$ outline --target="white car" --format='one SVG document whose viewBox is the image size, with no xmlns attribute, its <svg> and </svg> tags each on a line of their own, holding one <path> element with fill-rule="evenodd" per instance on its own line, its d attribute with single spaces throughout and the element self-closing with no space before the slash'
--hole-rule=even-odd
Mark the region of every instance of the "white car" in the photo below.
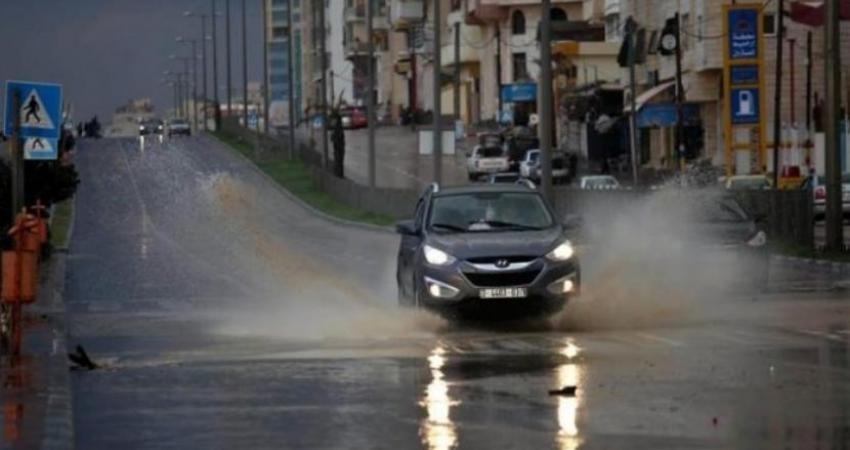
<svg viewBox="0 0 850 450">
<path fill-rule="evenodd" d="M 508 157 L 503 149 L 499 147 L 485 147 L 477 145 L 468 156 L 467 165 L 468 176 L 470 181 L 476 181 L 480 176 L 507 171 L 509 168 L 509 162 Z"/>
<path fill-rule="evenodd" d="M 520 176 L 524 178 L 531 178 L 536 175 L 540 162 L 540 150 L 536 149 L 531 149 L 526 152 L 524 158 L 520 162 Z"/>
<path fill-rule="evenodd" d="M 803 189 L 808 189 L 812 190 L 814 198 L 814 212 L 816 221 L 825 218 L 826 206 L 826 194 L 825 177 L 822 175 L 813 175 L 806 178 L 801 187 Z M 850 217 L 850 173 L 844 173 L 841 178 L 842 184 L 842 209 L 844 217 Z"/>
<path fill-rule="evenodd" d="M 578 185 L 580 189 L 587 190 L 613 190 L 620 189 L 621 187 L 617 179 L 610 175 L 595 175 L 593 176 L 584 176 L 580 178 Z"/>
</svg>

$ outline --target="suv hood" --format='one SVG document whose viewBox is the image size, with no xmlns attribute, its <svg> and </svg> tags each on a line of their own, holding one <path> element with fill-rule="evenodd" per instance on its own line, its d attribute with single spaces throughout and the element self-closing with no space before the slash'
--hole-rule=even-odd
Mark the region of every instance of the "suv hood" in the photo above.
<svg viewBox="0 0 850 450">
<path fill-rule="evenodd" d="M 481 232 L 442 234 L 433 234 L 429 236 L 427 243 L 444 251 L 461 260 L 473 258 L 524 256 L 538 257 L 543 256 L 550 251 L 561 241 L 565 239 L 561 227 L 554 227 L 539 231 L 527 231 Z"/>
</svg>

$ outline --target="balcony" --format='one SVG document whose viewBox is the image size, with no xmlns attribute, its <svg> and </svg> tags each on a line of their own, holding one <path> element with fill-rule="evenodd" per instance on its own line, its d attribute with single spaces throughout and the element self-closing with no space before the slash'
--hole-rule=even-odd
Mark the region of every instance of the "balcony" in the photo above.
<svg viewBox="0 0 850 450">
<path fill-rule="evenodd" d="M 454 28 L 455 24 L 460 23 L 460 31 L 461 41 L 459 62 L 462 64 L 469 63 L 476 63 L 480 61 L 479 48 L 487 41 L 484 37 L 481 27 L 467 24 L 464 15 L 463 11 L 454 11 L 449 14 L 447 18 L 449 29 L 446 39 L 450 44 L 444 44 L 441 48 L 441 62 L 443 67 L 451 66 L 455 64 L 454 51 Z"/>
<path fill-rule="evenodd" d="M 509 11 L 508 7 L 501 5 L 499 0 L 469 0 L 467 4 L 466 23 L 472 25 L 482 25 L 507 20 Z"/>
<path fill-rule="evenodd" d="M 357 1 L 354 6 L 345 8 L 344 18 L 346 22 L 365 22 L 366 18 L 366 0 L 361 1 Z M 387 8 L 386 3 L 382 1 L 372 0 L 374 5 L 373 14 L 373 27 L 376 29 L 383 29 L 387 28 Z"/>
<path fill-rule="evenodd" d="M 424 20 L 424 0 L 392 0 L 390 4 L 390 23 L 395 31 L 401 31 L 409 29 L 414 24 Z"/>
</svg>

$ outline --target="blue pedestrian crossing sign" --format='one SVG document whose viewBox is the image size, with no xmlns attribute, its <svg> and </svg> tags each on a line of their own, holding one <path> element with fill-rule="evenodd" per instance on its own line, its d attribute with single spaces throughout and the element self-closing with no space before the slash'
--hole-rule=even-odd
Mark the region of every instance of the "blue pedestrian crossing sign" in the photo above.
<svg viewBox="0 0 850 450">
<path fill-rule="evenodd" d="M 14 123 L 16 113 L 20 118 L 20 137 L 26 141 L 27 138 L 58 139 L 61 131 L 62 97 L 62 85 L 55 84 L 20 81 L 6 81 L 6 98 L 4 128 L 4 134 L 11 136 L 14 132 Z M 19 93 L 21 101 L 20 108 L 15 112 L 14 99 L 15 93 Z"/>
<path fill-rule="evenodd" d="M 35 137 L 29 137 L 24 139 L 24 160 L 56 160 L 58 157 L 58 139 Z"/>
</svg>

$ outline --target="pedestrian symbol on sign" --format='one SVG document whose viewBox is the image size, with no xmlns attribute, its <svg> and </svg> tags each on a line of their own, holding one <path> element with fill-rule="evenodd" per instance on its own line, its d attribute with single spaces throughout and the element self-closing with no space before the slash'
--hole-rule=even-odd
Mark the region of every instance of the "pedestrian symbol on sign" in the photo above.
<svg viewBox="0 0 850 450">
<path fill-rule="evenodd" d="M 53 139 L 37 137 L 24 138 L 24 156 L 25 160 L 55 160 L 58 155 L 58 141 Z"/>
<path fill-rule="evenodd" d="M 44 104 L 37 91 L 33 89 L 26 98 L 21 110 L 21 122 L 22 126 L 46 129 L 51 129 L 55 128 L 53 123 L 46 111 Z"/>
</svg>

